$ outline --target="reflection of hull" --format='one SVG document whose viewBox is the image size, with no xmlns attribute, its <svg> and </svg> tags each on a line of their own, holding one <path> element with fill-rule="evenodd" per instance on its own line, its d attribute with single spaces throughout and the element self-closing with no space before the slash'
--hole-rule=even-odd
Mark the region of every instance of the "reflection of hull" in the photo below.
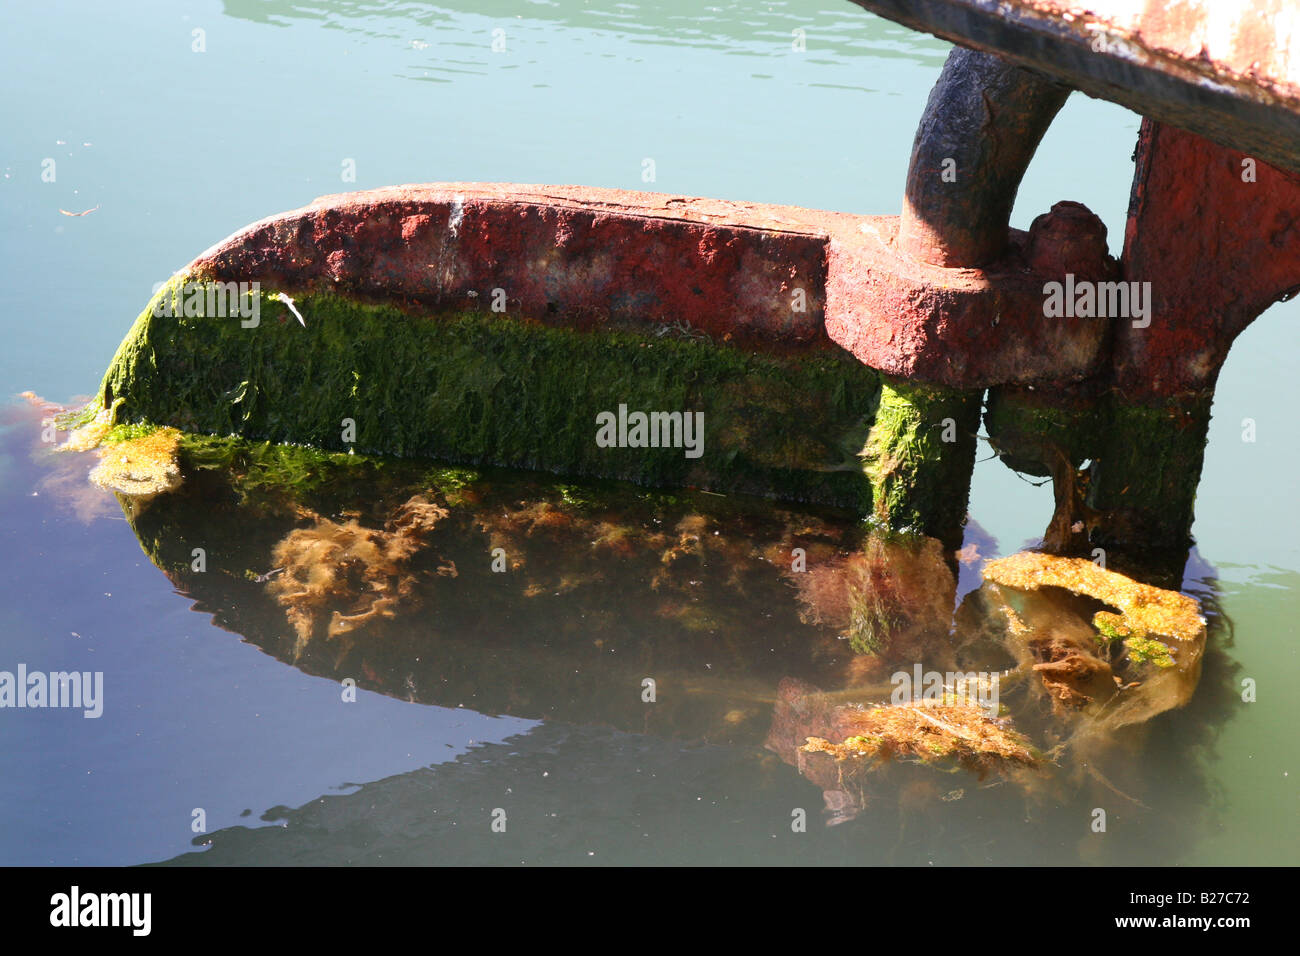
<svg viewBox="0 0 1300 956">
<path fill-rule="evenodd" d="M 856 520 L 719 497 L 650 495 L 624 486 L 562 486 L 519 473 L 482 474 L 401 462 L 187 439 L 185 486 L 127 514 L 148 555 L 219 624 L 302 671 L 411 701 L 689 739 L 752 745 L 763 743 L 824 791 L 834 821 L 852 816 L 874 792 L 906 791 L 940 798 L 937 769 L 965 769 L 1037 788 L 1057 775 L 1041 751 L 1060 743 L 1073 753 L 1069 777 L 1095 768 L 1117 733 L 1187 701 L 1196 686 L 1205 629 L 1178 651 L 1178 668 L 1164 669 L 1092 650 L 1091 608 L 1053 588 L 1020 592 L 990 583 L 966 596 L 954 620 L 955 579 L 942 547 L 933 539 L 865 532 Z M 931 709 L 868 713 L 864 708 L 893 703 L 899 671 L 921 692 L 923 671 L 956 673 L 969 689 L 1000 686 L 1001 693 L 972 713 L 944 697 Z M 1066 686 L 1043 648 L 1069 651 L 1068 664 L 1092 663 L 1087 679 Z M 188 560 L 196 546 L 207 550 L 207 569 L 198 574 Z M 309 470 L 294 456 L 312 456 Z"/>
<path fill-rule="evenodd" d="M 793 669 L 801 677 L 841 687 L 854 671 L 856 656 L 831 628 L 807 624 L 788 570 L 793 547 L 803 547 L 814 564 L 856 543 L 855 523 L 759 506 L 749 511 L 732 499 L 655 497 L 621 488 L 572 489 L 521 475 L 497 475 L 459 485 L 443 481 L 444 494 L 417 480 L 451 474 L 417 463 L 389 463 L 367 477 L 361 518 L 330 520 L 349 504 L 282 486 L 275 495 L 247 498 L 247 474 L 230 484 L 225 470 L 203 471 L 191 463 L 184 489 L 128 516 L 148 555 L 219 624 L 304 671 L 413 701 L 533 718 L 555 718 L 693 738 L 759 742 L 767 728 L 775 685 Z M 361 530 L 391 544 L 410 523 L 411 491 L 420 487 L 443 513 L 407 548 L 371 549 L 401 558 L 369 575 L 355 562 L 331 579 L 333 586 L 353 575 L 356 593 L 329 592 L 295 620 L 297 596 L 327 558 L 320 541 Z M 358 626 L 336 626 L 371 607 L 381 577 L 390 600 Z M 196 545 L 207 549 L 207 570 L 195 574 L 189 556 Z M 288 583 L 296 558 L 288 545 L 303 546 L 304 573 Z M 507 570 L 493 571 L 496 548 Z M 343 565 L 365 549 L 353 546 Z M 344 463 L 339 482 L 356 466 Z"/>
</svg>

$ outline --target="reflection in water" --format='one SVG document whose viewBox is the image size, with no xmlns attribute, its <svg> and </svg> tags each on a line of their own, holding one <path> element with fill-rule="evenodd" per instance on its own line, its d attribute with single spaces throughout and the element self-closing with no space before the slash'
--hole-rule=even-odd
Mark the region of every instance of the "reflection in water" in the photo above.
<svg viewBox="0 0 1300 956">
<path fill-rule="evenodd" d="M 1027 591 L 989 582 L 965 595 L 955 613 L 957 557 L 927 538 L 881 535 L 843 514 L 691 492 L 664 494 L 612 483 L 571 484 L 529 474 L 475 470 L 187 437 L 181 454 L 187 480 L 180 490 L 125 511 L 148 556 L 219 624 L 301 670 L 414 701 L 731 746 L 761 762 L 764 747 L 823 793 L 827 823 L 897 814 L 901 827 L 994 814 L 1007 826 L 1026 817 L 1083 834 L 1089 807 L 1149 816 L 1156 767 L 1177 765 L 1180 789 L 1159 802 L 1184 801 L 1182 826 L 1205 809 L 1188 743 L 1207 740 L 1226 703 L 1202 691 L 1197 714 L 1181 720 L 1181 744 L 1151 718 L 1184 704 L 1197 688 L 1205 638 L 1177 650 L 1179 667 L 1117 650 L 1089 624 L 1105 604 L 1054 587 Z M 1100 860 L 1113 850 L 1083 838 L 1077 852 Z M 1170 839 L 1173 831 L 1145 825 L 1142 839 Z M 206 549 L 205 570 L 194 571 L 194 547 Z M 1225 663 L 1210 650 L 1203 659 L 1210 672 Z M 941 678 L 922 694 L 922 674 Z M 1222 619 L 1208 607 L 1211 636 Z"/>
<path fill-rule="evenodd" d="M 929 537 L 870 534 L 859 548 L 851 552 L 833 551 L 820 556 L 804 573 L 791 576 L 806 611 L 804 620 L 837 628 L 855 653 L 863 671 L 879 670 L 888 658 L 900 659 L 916 655 L 948 634 L 957 585 L 941 543 Z"/>
<path fill-rule="evenodd" d="M 615 485 L 571 485 L 516 473 L 487 472 L 188 438 L 185 486 L 130 517 L 146 553 L 224 626 L 303 670 L 425 703 L 472 706 L 483 712 L 607 723 L 625 729 L 723 741 L 762 741 L 776 683 L 792 666 L 797 676 L 842 685 L 859 659 L 833 629 L 802 625 L 796 591 L 787 585 L 795 547 L 815 556 L 854 548 L 859 532 L 839 516 L 760 506 L 717 495 L 650 493 Z M 205 548 L 205 572 L 192 571 L 192 550 Z M 646 678 L 654 681 L 654 707 L 642 700 Z"/>
<path fill-rule="evenodd" d="M 79 452 L 65 443 L 63 452 L 56 456 L 48 454 L 52 439 L 58 436 L 50 431 L 55 427 L 58 417 L 68 411 L 64 407 L 47 401 L 30 392 L 25 392 L 21 394 L 24 404 L 7 406 L 0 410 L 0 429 L 11 428 L 31 433 L 40 432 L 40 441 L 34 444 L 34 456 L 42 458 L 45 467 L 35 491 L 37 495 L 45 494 L 58 501 L 84 525 L 115 511 L 112 500 L 86 479 L 97 458 L 91 451 Z"/>
<path fill-rule="evenodd" d="M 485 787 L 527 789 L 515 773 L 542 766 L 560 790 L 538 801 L 583 808 L 604 861 L 682 860 L 1005 863 L 1177 861 L 1218 811 L 1203 763 L 1221 726 L 1239 709 L 1233 665 L 1221 650 L 1228 629 L 1207 572 L 1196 595 L 1209 624 L 1200 682 L 1160 689 L 1160 672 L 1099 645 L 1087 626 L 1102 604 L 1058 590 L 1022 591 L 987 583 L 965 592 L 952 616 L 953 568 L 966 568 L 972 537 L 955 556 L 922 539 L 878 537 L 843 515 L 717 495 L 665 494 L 608 483 L 572 484 L 536 475 L 490 472 L 187 437 L 182 450 L 183 486 L 138 506 L 121 499 L 142 548 L 174 584 L 219 624 L 304 673 L 356 682 L 393 698 L 548 720 L 551 730 L 362 788 L 358 793 L 267 816 L 311 827 L 353 827 L 348 860 L 436 862 L 434 849 L 384 837 L 411 831 L 445 842 L 451 822 L 476 825 L 474 795 Z M 1069 634 L 1133 688 L 1074 707 L 1058 698 L 1029 648 L 1033 634 Z M 276 827 L 211 833 L 210 862 L 269 862 L 291 842 L 304 861 L 344 862 L 316 830 L 292 835 Z M 876 722 L 896 717 L 898 672 L 916 673 L 914 690 L 939 674 L 939 692 L 907 729 L 886 739 Z M 788 828 L 791 810 L 825 803 L 827 823 L 857 819 L 797 846 L 754 842 Z M 301 549 L 324 549 L 328 585 L 307 603 L 308 626 L 294 625 L 295 598 L 313 578 Z M 707 832 L 675 825 L 697 794 L 726 809 L 726 825 L 710 815 Z M 876 653 L 852 650 L 853 606 L 876 608 Z M 1194 688 L 1188 706 L 1119 721 L 1107 720 L 1120 703 L 1150 698 L 1151 713 L 1173 705 Z M 33 437 L 40 458 L 63 470 L 78 462 L 84 487 L 89 456 L 53 455 Z M 572 826 L 548 818 L 537 840 L 576 844 Z M 1102 839 L 1088 828 L 1094 809 L 1106 809 L 1113 835 Z M 655 850 L 643 843 L 652 817 L 661 821 Z M 35 437 L 39 410 L 30 409 L 20 427 Z M 42 495 L 71 493 L 66 483 L 42 486 Z M 640 793 L 615 806 L 610 795 L 630 788 Z M 565 855 L 550 844 L 532 849 L 555 860 Z M 953 712 L 964 696 L 983 712 Z M 495 859 L 496 846 L 464 859 Z M 835 752 L 855 736 L 854 753 Z"/>
<path fill-rule="evenodd" d="M 315 521 L 310 527 L 293 529 L 275 548 L 271 555 L 277 570 L 267 589 L 286 610 L 288 619 L 298 636 L 300 649 L 314 638 L 336 638 L 369 624 L 416 611 L 421 605 L 419 566 L 414 559 L 426 551 L 430 535 L 439 520 L 447 517 L 448 511 L 416 495 L 400 506 L 381 530 L 363 528 L 354 517 L 342 524 L 315 514 L 303 514 Z M 454 563 L 438 564 L 436 574 L 456 576 Z"/>
</svg>

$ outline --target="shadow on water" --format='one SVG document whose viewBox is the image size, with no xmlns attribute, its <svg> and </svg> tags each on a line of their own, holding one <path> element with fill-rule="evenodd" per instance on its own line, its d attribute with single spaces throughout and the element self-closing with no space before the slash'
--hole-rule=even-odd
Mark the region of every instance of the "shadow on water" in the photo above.
<svg viewBox="0 0 1300 956">
<path fill-rule="evenodd" d="M 208 850 L 176 862 L 544 862 L 1143 863 L 1177 861 L 1217 811 L 1206 769 L 1219 730 L 1233 714 L 1235 666 L 1224 650 L 1227 627 L 1208 568 L 1194 583 L 1208 626 L 1204 654 L 1176 646 L 1177 666 L 1163 670 L 1098 647 L 1087 622 L 1102 604 L 1055 589 L 1011 594 L 988 583 L 958 595 L 957 572 L 977 551 L 978 530 L 955 556 L 932 539 L 874 533 L 846 514 L 687 491 L 667 493 L 620 485 L 186 437 L 181 490 L 146 501 L 120 500 L 145 553 L 214 623 L 302 671 L 400 699 L 548 722 L 526 735 L 295 809 L 276 807 L 262 818 L 283 826 L 218 831 L 194 841 Z M 941 683 L 931 706 L 895 707 L 900 673 L 920 684 L 933 672 Z M 510 840 L 484 840 L 497 809 L 510 815 Z M 880 737 L 876 720 L 901 716 L 911 722 Z"/>
</svg>

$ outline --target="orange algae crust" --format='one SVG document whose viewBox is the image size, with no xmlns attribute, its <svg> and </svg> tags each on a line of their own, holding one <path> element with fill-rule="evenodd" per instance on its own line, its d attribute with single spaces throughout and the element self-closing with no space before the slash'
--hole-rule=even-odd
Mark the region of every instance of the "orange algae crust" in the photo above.
<svg viewBox="0 0 1300 956">
<path fill-rule="evenodd" d="M 1206 624 L 1197 601 L 1189 596 L 1138 582 L 1118 573 L 1106 570 L 1088 559 L 1055 556 L 1036 552 L 1022 552 L 986 563 L 983 573 L 985 580 L 1019 590 L 1031 591 L 1047 587 L 1059 587 L 1078 595 L 1088 596 L 1119 609 L 1119 613 L 1099 611 L 1093 616 L 1093 625 L 1108 639 L 1124 638 L 1136 646 L 1150 647 L 1150 638 L 1157 637 L 1182 642 L 1195 641 L 1205 634 Z"/>
<path fill-rule="evenodd" d="M 90 473 L 89 478 L 95 484 L 108 490 L 135 497 L 149 497 L 174 490 L 182 484 L 179 457 L 181 434 L 177 429 L 168 427 L 154 430 L 144 435 L 100 447 L 100 462 Z"/>
<path fill-rule="evenodd" d="M 875 760 L 912 759 L 927 763 L 951 760 L 982 775 L 989 770 L 1006 770 L 1016 767 L 1036 768 L 1041 759 L 1024 736 L 1009 727 L 1005 719 L 990 717 L 980 706 L 960 697 L 949 696 L 941 701 L 917 701 L 862 709 L 848 719 L 852 732 L 838 745 L 819 737 L 809 737 L 800 749 L 808 753 L 826 753 L 839 760 L 863 758 Z"/>
<path fill-rule="evenodd" d="M 101 410 L 92 420 L 74 429 L 66 441 L 56 449 L 62 451 L 84 452 L 98 448 L 112 428 L 111 415 L 110 410 Z"/>
</svg>

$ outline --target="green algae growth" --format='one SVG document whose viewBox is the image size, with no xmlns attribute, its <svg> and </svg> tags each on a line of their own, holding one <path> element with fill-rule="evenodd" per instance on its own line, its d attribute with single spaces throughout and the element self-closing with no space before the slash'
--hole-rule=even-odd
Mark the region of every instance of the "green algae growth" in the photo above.
<svg viewBox="0 0 1300 956">
<path fill-rule="evenodd" d="M 426 315 L 320 293 L 293 296 L 302 325 L 274 291 L 259 292 L 256 326 L 234 316 L 154 314 L 188 277 L 178 275 L 143 311 L 121 345 L 100 387 L 99 400 L 115 424 L 144 422 L 177 427 L 188 433 L 305 445 L 326 451 L 432 458 L 469 466 L 493 465 L 626 480 L 649 486 L 706 488 L 867 510 L 872 494 L 860 458 L 880 397 L 879 376 L 842 351 L 828 350 L 787 357 L 689 339 L 647 337 L 622 330 L 577 331 L 484 312 Z M 598 415 L 620 409 L 704 414 L 703 452 L 690 458 L 681 447 L 601 447 L 596 441 Z"/>
</svg>

